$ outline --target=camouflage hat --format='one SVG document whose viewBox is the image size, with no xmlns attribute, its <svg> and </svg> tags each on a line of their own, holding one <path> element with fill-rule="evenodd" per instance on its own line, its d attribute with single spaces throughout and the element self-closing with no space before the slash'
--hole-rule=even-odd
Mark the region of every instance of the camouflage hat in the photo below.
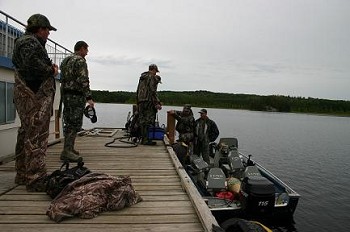
<svg viewBox="0 0 350 232">
<path fill-rule="evenodd" d="M 49 28 L 47 29 L 51 30 L 56 31 L 57 29 L 51 25 L 47 17 L 41 14 L 33 14 L 27 21 L 27 29 L 31 30 L 29 29 L 37 27 Z"/>
<path fill-rule="evenodd" d="M 185 104 L 183 108 L 186 109 L 191 109 L 191 104 Z"/>
<path fill-rule="evenodd" d="M 152 64 L 150 65 L 149 66 L 149 70 L 157 70 L 155 71 L 160 72 L 156 64 Z"/>
</svg>

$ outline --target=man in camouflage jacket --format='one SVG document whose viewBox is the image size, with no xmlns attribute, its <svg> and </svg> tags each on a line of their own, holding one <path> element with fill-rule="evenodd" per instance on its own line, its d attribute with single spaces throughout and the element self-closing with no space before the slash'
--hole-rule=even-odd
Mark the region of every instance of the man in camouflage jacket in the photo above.
<svg viewBox="0 0 350 232">
<path fill-rule="evenodd" d="M 18 131 L 16 149 L 16 172 L 15 183 L 20 184 L 25 184 L 28 191 L 45 191 L 46 167 L 45 160 L 48 142 L 50 118 L 52 114 L 55 91 L 55 82 L 54 78 L 58 73 L 58 66 L 49 59 L 45 46 L 46 42 L 51 30 L 57 31 L 45 16 L 40 14 L 35 14 L 30 17 L 27 22 L 26 32 L 20 37 L 16 39 L 12 59 L 15 69 L 14 101 L 21 123 L 21 125 Z"/>
<path fill-rule="evenodd" d="M 92 107 L 95 106 L 91 96 L 89 77 L 87 64 L 85 58 L 88 52 L 88 44 L 83 41 L 78 41 L 74 48 L 74 54 L 65 58 L 62 62 L 60 67 L 61 71 L 61 91 L 64 105 L 63 112 L 64 147 L 61 156 L 61 160 L 66 160 L 74 162 L 82 161 L 82 159 L 79 155 L 79 152 L 74 149 L 75 141 L 77 134 L 82 128 L 83 115 L 86 102 Z"/>
<path fill-rule="evenodd" d="M 169 111 L 170 114 L 174 116 L 177 121 L 175 129 L 179 133 L 179 137 L 178 142 L 183 142 L 187 145 L 191 145 L 189 144 L 193 142 L 194 137 L 195 119 L 194 119 L 192 110 L 190 104 L 185 104 L 182 111 L 177 111 L 173 110 Z"/>
<path fill-rule="evenodd" d="M 149 67 L 149 71 L 141 74 L 138 85 L 136 95 L 137 93 L 137 102 L 139 117 L 139 122 L 141 129 L 142 141 L 141 143 L 145 145 L 155 145 L 156 143 L 151 140 L 148 136 L 148 128 L 155 124 L 156 116 L 157 111 L 162 108 L 161 103 L 157 95 L 157 87 L 160 82 L 161 84 L 161 77 L 155 74 L 160 71 L 159 70 L 156 64 L 151 64 Z"/>
<path fill-rule="evenodd" d="M 200 118 L 196 120 L 195 134 L 195 138 L 194 153 L 199 156 L 201 155 L 204 161 L 208 163 L 210 166 L 209 149 L 209 143 L 215 141 L 219 135 L 219 131 L 217 126 L 216 123 L 207 116 L 207 109 L 203 109 L 199 111 L 200 115 Z"/>
</svg>

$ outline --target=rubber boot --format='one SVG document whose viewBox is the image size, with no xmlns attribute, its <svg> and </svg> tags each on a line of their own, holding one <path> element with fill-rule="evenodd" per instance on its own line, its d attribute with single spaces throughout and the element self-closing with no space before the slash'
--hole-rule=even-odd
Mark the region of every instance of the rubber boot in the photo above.
<svg viewBox="0 0 350 232">
<path fill-rule="evenodd" d="M 79 155 L 74 154 L 72 150 L 66 150 L 66 149 L 62 151 L 60 158 L 62 161 L 77 162 L 81 162 L 83 160 L 82 157 L 78 156 Z"/>
<path fill-rule="evenodd" d="M 80 152 L 76 150 L 75 150 L 74 146 L 75 148 L 75 143 L 76 137 L 75 135 L 73 139 L 72 137 L 72 151 L 74 154 L 79 156 L 80 154 Z"/>
<path fill-rule="evenodd" d="M 60 158 L 62 161 L 77 162 L 81 162 L 83 159 L 77 155 L 73 153 L 73 146 L 71 138 L 67 137 L 65 137 L 64 144 L 64 149 L 61 154 Z"/>
<path fill-rule="evenodd" d="M 147 133 L 147 128 L 144 128 L 146 127 L 142 125 L 140 129 L 141 131 L 141 144 L 145 144 L 147 141 L 147 136 L 148 138 Z"/>
<path fill-rule="evenodd" d="M 148 136 L 148 127 L 144 126 L 142 128 L 142 144 L 144 145 L 148 145 L 152 146 L 156 145 L 156 142 L 152 141 Z"/>
<path fill-rule="evenodd" d="M 48 176 L 46 175 L 42 175 L 42 176 L 36 179 L 29 184 L 26 185 L 26 190 L 29 192 L 46 192 L 46 188 Z"/>
</svg>

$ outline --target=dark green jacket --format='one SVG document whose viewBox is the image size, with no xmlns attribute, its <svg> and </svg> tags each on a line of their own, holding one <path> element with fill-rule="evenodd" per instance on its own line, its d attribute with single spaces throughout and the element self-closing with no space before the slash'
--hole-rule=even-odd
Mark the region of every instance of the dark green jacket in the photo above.
<svg viewBox="0 0 350 232">
<path fill-rule="evenodd" d="M 195 132 L 196 138 L 201 137 L 207 138 L 209 142 L 213 142 L 217 139 L 219 135 L 219 131 L 217 126 L 215 122 L 209 118 L 205 119 L 200 118 L 196 120 L 196 127 Z M 204 123 L 205 127 L 203 131 L 204 131 L 204 135 L 199 135 L 200 128 L 199 128 L 201 123 L 204 119 Z"/>
</svg>

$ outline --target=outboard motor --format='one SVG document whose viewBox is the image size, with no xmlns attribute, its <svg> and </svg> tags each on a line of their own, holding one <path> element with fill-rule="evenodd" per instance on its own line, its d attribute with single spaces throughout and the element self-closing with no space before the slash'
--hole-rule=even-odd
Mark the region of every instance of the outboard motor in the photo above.
<svg viewBox="0 0 350 232">
<path fill-rule="evenodd" d="M 244 177 L 241 183 L 241 191 L 240 189 L 241 197 L 242 207 L 247 214 L 255 216 L 264 216 L 272 214 L 274 208 L 275 196 L 275 189 L 273 183 L 266 178 L 261 175 L 257 167 L 255 165 L 251 166 L 247 166 L 244 173 Z"/>
</svg>

